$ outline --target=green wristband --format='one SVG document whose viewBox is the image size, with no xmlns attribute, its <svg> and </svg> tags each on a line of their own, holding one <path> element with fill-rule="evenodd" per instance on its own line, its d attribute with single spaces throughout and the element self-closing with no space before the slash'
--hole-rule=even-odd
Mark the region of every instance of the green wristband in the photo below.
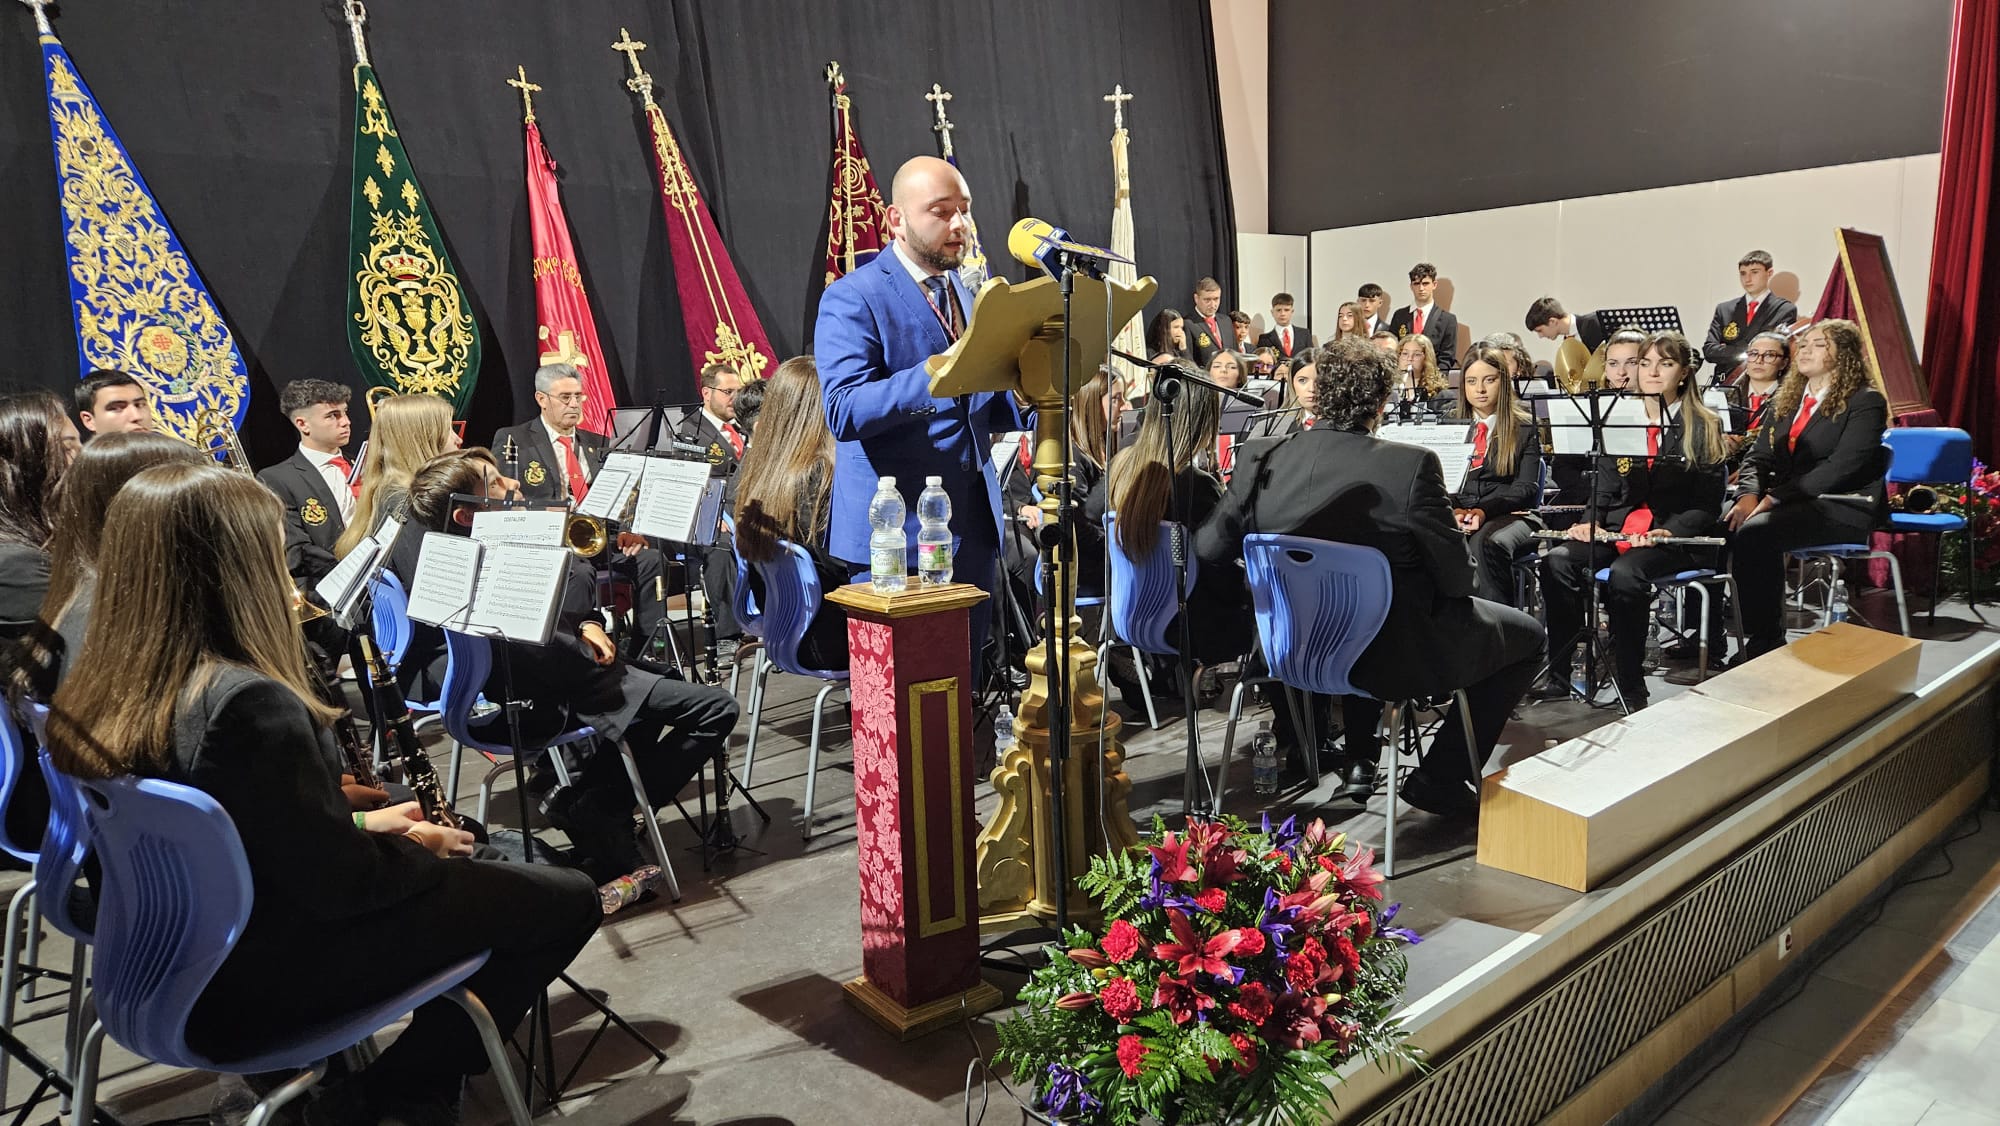
<svg viewBox="0 0 2000 1126">
<path fill-rule="evenodd" d="M 354 824 L 357 829 L 367 830 L 365 813 L 357 812 L 352 814 Z"/>
</svg>

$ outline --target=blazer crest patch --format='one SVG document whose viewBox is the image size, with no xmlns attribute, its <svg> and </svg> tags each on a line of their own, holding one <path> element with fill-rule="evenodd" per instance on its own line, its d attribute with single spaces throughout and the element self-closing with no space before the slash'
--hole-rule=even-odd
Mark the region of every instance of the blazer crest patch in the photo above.
<svg viewBox="0 0 2000 1126">
<path fill-rule="evenodd" d="M 723 449 L 720 443 L 712 443 L 708 451 L 708 461 L 713 465 L 718 465 L 723 464 L 725 457 Z"/>
<path fill-rule="evenodd" d="M 524 471 L 523 478 L 526 484 L 538 486 L 544 483 L 547 478 L 547 472 L 544 466 L 538 461 L 531 460 Z"/>
<path fill-rule="evenodd" d="M 1214 344 L 1212 337 L 1206 332 L 1200 332 L 1197 337 L 1198 346 L 1203 347 L 1212 347 Z"/>
<path fill-rule="evenodd" d="M 1728 341 L 1734 341 L 1740 334 L 1739 326 L 1733 322 L 1727 325 L 1722 334 L 1723 338 Z"/>
<path fill-rule="evenodd" d="M 325 524 L 328 518 L 328 511 L 317 498 L 308 498 L 301 507 L 300 514 L 303 523 L 310 526 L 319 526 Z"/>
</svg>

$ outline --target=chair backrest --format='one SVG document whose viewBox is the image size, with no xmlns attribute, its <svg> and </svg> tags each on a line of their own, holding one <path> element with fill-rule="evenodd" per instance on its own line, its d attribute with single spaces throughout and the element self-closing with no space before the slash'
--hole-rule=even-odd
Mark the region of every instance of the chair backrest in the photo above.
<svg viewBox="0 0 2000 1126">
<path fill-rule="evenodd" d="M 1154 544 L 1144 556 L 1133 558 L 1121 544 L 1115 513 L 1106 514 L 1106 594 L 1110 627 L 1115 638 L 1151 654 L 1170 655 L 1178 652 L 1179 637 L 1167 637 L 1167 630 L 1179 611 L 1174 586 L 1173 539 L 1178 526 L 1170 522 L 1161 522 Z M 1190 590 L 1198 574 L 1198 561 L 1188 553 L 1186 581 Z"/>
<path fill-rule="evenodd" d="M 1392 597 L 1391 571 L 1385 556 L 1371 548 L 1287 535 L 1255 534 L 1244 537 L 1244 560 L 1260 639 L 1273 677 L 1294 688 L 1328 694 L 1357 694 L 1348 679 L 1354 663 L 1378 633 L 1387 615 Z"/>
<path fill-rule="evenodd" d="M 34 849 L 13 840 L 5 828 L 6 812 L 14 799 L 22 776 L 30 759 L 29 744 L 24 737 L 12 707 L 4 698 L 0 698 L 0 848 L 21 861 L 32 862 L 36 855 Z"/>
<path fill-rule="evenodd" d="M 731 601 L 731 608 L 744 636 L 763 637 L 763 613 L 748 584 L 748 564 L 740 553 L 735 534 L 735 522 L 725 513 L 724 523 L 731 536 L 731 553 L 736 572 L 736 576 Z"/>
<path fill-rule="evenodd" d="M 470 717 L 491 672 L 493 658 L 490 639 L 446 628 L 444 632 L 447 652 L 447 664 L 438 704 L 439 717 L 446 731 L 455 740 L 465 746 L 491 754 L 512 755 L 512 745 L 475 738 L 470 729 Z"/>
<path fill-rule="evenodd" d="M 101 866 L 92 991 L 99 1018 L 111 1038 L 143 1058 L 176 1067 L 212 1069 L 185 1041 L 185 1027 L 193 1006 L 243 933 L 253 901 L 250 871 L 237 830 L 225 810 L 205 792 L 178 783 L 126 776 L 76 782 L 85 795 L 90 844 Z"/>
<path fill-rule="evenodd" d="M 822 605 L 822 592 L 817 570 L 809 553 L 797 544 L 779 539 L 780 554 L 773 560 L 752 562 L 764 584 L 764 640 L 767 653 L 773 665 L 788 673 L 825 679 L 846 679 L 848 670 L 827 670 L 806 668 L 798 656 L 799 644 Z"/>
<path fill-rule="evenodd" d="M 90 854 L 86 799 L 78 781 L 56 770 L 46 748 L 39 753 L 39 765 L 50 796 L 50 812 L 40 851 L 33 869 L 38 892 L 37 899 L 42 914 L 57 930 L 73 940 L 87 944 L 94 941 L 94 923 L 75 917 L 70 893 L 82 879 L 84 866 Z"/>
<path fill-rule="evenodd" d="M 1884 444 L 1894 453 L 1885 479 L 1900 483 L 1944 483 L 1961 484 L 1970 480 L 1973 460 L 1973 446 L 1969 433 L 1961 429 L 1942 427 L 1892 427 L 1884 433 Z"/>
<path fill-rule="evenodd" d="M 371 589 L 371 612 L 374 640 L 390 668 L 397 668 L 409 645 L 413 632 L 407 612 L 407 594 L 395 575 L 384 567 L 378 574 Z"/>
</svg>

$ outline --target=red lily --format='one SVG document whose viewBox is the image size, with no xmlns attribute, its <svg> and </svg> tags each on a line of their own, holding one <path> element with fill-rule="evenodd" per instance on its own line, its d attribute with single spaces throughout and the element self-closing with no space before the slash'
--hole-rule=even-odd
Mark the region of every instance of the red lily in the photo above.
<svg viewBox="0 0 2000 1126">
<path fill-rule="evenodd" d="M 1167 914 L 1176 942 L 1156 944 L 1153 953 L 1156 958 L 1176 962 L 1178 974 L 1185 979 L 1197 971 L 1215 976 L 1227 976 L 1231 969 L 1223 959 L 1241 944 L 1241 933 L 1233 928 L 1205 940 L 1199 935 L 1185 913 L 1176 909 L 1168 909 Z"/>
<path fill-rule="evenodd" d="M 1150 845 L 1146 847 L 1160 867 L 1160 878 L 1163 882 L 1172 883 L 1197 879 L 1197 872 L 1188 860 L 1189 840 L 1177 839 L 1175 834 L 1170 831 L 1163 835 L 1162 845 L 1156 846 Z"/>
<path fill-rule="evenodd" d="M 1379 900 L 1384 896 L 1379 886 L 1385 878 L 1372 867 L 1373 848 L 1364 848 L 1355 854 L 1344 858 L 1338 869 L 1337 874 L 1342 887 L 1359 895 Z"/>
<path fill-rule="evenodd" d="M 1161 972 L 1153 999 L 1153 1007 L 1166 1009 L 1177 1024 L 1185 1024 L 1199 1011 L 1212 1008 L 1216 1004 L 1215 999 L 1193 987 L 1190 979 L 1174 977 Z"/>
</svg>

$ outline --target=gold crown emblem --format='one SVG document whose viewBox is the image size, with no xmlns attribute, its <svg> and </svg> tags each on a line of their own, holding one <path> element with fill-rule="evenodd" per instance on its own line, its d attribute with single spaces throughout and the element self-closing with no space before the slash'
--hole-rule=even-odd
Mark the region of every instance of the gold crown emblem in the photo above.
<svg viewBox="0 0 2000 1126">
<path fill-rule="evenodd" d="M 421 256 L 405 253 L 395 253 L 382 256 L 379 260 L 379 265 L 382 272 L 398 283 L 404 283 L 420 281 L 430 273 L 431 267 L 429 262 Z"/>
</svg>

